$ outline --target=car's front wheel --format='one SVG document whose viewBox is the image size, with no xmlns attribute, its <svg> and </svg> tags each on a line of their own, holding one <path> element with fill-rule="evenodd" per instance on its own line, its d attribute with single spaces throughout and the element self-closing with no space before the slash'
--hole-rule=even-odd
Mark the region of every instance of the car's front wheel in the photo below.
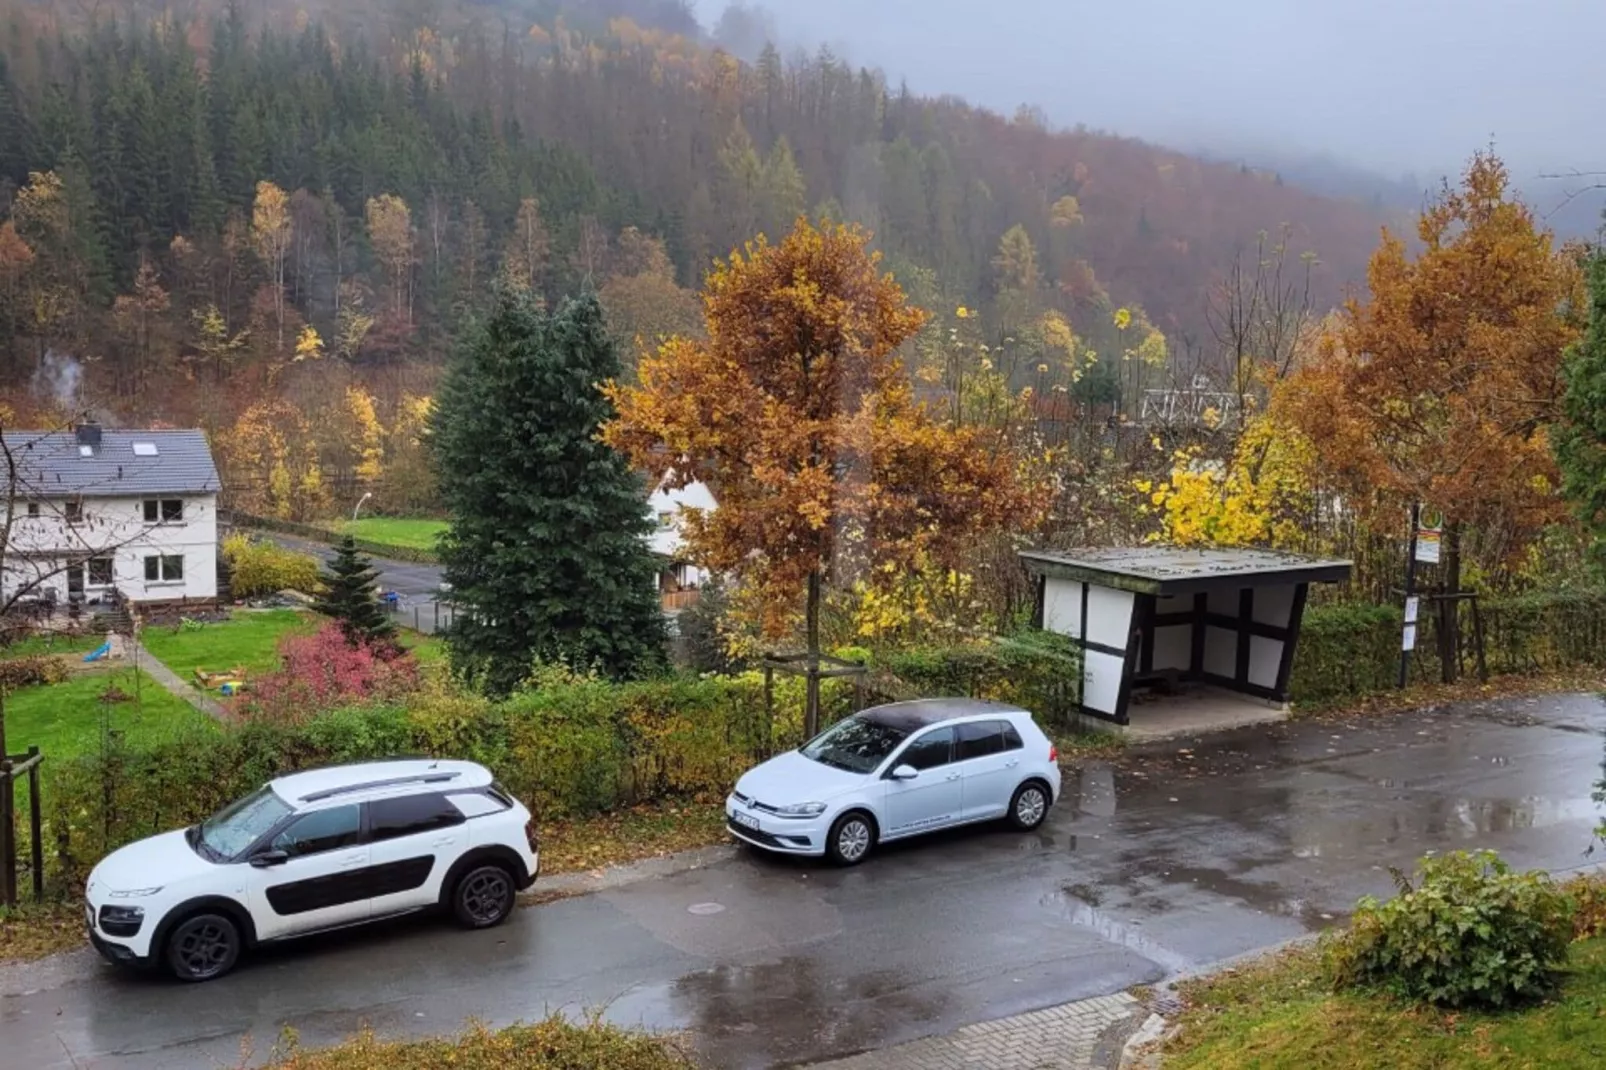
<svg viewBox="0 0 1606 1070">
<path fill-rule="evenodd" d="M 192 916 L 179 923 L 168 937 L 165 952 L 166 961 L 174 976 L 184 982 L 200 982 L 214 979 L 228 973 L 238 961 L 242 943 L 239 929 L 233 920 L 221 914 L 204 913 Z"/>
<path fill-rule="evenodd" d="M 485 864 L 465 872 L 458 882 L 452 898 L 453 912 L 458 922 L 466 928 L 477 929 L 489 928 L 501 923 L 510 915 L 515 906 L 516 890 L 514 880 L 506 868 L 493 864 Z"/>
<path fill-rule="evenodd" d="M 827 842 L 827 856 L 834 863 L 841 866 L 850 866 L 858 864 L 868 855 L 875 842 L 875 828 L 871 818 L 861 811 L 850 811 L 837 819 L 832 825 Z"/>
<path fill-rule="evenodd" d="M 1039 781 L 1032 780 L 1024 783 L 1017 788 L 1010 805 L 1010 820 L 1015 827 L 1023 831 L 1031 831 L 1040 826 L 1046 818 L 1050 803 L 1049 791 L 1046 786 Z"/>
</svg>

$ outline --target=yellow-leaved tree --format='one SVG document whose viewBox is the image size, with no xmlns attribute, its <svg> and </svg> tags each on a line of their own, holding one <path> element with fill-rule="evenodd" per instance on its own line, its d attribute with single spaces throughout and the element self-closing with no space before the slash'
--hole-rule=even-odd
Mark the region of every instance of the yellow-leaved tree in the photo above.
<svg viewBox="0 0 1606 1070">
<path fill-rule="evenodd" d="M 802 220 L 785 240 L 773 245 L 762 237 L 715 268 L 705 287 L 706 341 L 675 337 L 641 362 L 638 386 L 609 385 L 619 417 L 604 428 L 603 437 L 656 479 L 677 487 L 700 480 L 713 490 L 719 507 L 687 516 L 686 534 L 693 557 L 706 568 L 741 579 L 759 601 L 766 633 L 779 638 L 803 601 L 808 673 L 806 728 L 818 728 L 821 600 L 827 581 L 844 586 L 930 565 L 953 567 L 972 540 L 1001 527 L 1032 524 L 1041 503 L 1013 455 L 980 429 L 952 427 L 933 418 L 917 400 L 897 351 L 926 321 L 867 248 L 868 234 L 852 226 L 819 229 Z"/>
</svg>

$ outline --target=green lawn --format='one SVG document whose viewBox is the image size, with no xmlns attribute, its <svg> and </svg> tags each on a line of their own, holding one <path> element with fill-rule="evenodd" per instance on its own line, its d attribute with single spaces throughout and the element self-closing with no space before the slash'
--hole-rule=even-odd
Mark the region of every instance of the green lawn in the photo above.
<svg viewBox="0 0 1606 1070">
<path fill-rule="evenodd" d="M 122 731 L 128 744 L 153 743 L 185 726 L 211 722 L 209 718 L 158 685 L 143 673 L 122 667 L 111 672 L 81 672 L 63 683 L 23 688 L 5 697 L 7 750 L 20 754 L 30 745 L 39 747 L 48 760 L 94 753 L 100 748 L 103 729 Z M 127 701 L 102 702 L 102 697 L 112 686 L 128 697 Z"/>
<path fill-rule="evenodd" d="M 1362 992 L 1332 993 L 1321 983 L 1314 951 L 1300 951 L 1185 987 L 1190 1005 L 1180 1035 L 1166 1046 L 1164 1070 L 1350 1070 L 1366 1066 L 1395 1070 L 1598 1070 L 1606 1059 L 1606 936 L 1574 943 L 1569 964 L 1556 995 L 1539 1006 L 1503 1014 L 1441 1012 Z"/>
<path fill-rule="evenodd" d="M 421 666 L 444 665 L 448 656 L 444 641 L 436 636 L 423 634 L 406 629 L 400 629 L 396 639 L 401 647 L 411 652 Z"/>
<path fill-rule="evenodd" d="M 70 635 L 63 633 L 50 633 L 34 636 L 0 648 L 0 660 L 37 655 L 55 655 L 86 654 L 99 647 L 106 640 L 102 634 L 88 634 Z"/>
<path fill-rule="evenodd" d="M 435 552 L 438 537 L 449 527 L 447 522 L 440 519 L 380 517 L 362 517 L 354 523 L 349 521 L 339 524 L 336 529 L 343 534 L 348 533 L 359 539 L 428 552 Z"/>
<path fill-rule="evenodd" d="M 168 626 L 146 627 L 139 637 L 149 651 L 185 680 L 193 682 L 195 669 L 217 672 L 240 668 L 250 673 L 264 673 L 278 668 L 278 642 L 289 633 L 314 631 L 315 625 L 307 614 L 293 608 L 261 611 L 237 610 L 228 621 L 190 630 Z"/>
</svg>

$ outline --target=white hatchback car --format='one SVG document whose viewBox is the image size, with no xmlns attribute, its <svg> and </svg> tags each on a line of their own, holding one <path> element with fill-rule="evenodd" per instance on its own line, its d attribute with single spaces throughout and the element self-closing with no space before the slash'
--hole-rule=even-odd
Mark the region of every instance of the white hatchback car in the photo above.
<svg viewBox="0 0 1606 1070">
<path fill-rule="evenodd" d="M 1055 747 L 1024 709 L 970 699 L 934 699 L 890 704 L 866 710 L 837 723 L 799 749 L 770 759 L 741 776 L 726 803 L 728 831 L 748 844 L 775 852 L 826 857 L 843 866 L 862 862 L 875 844 L 957 825 L 1007 818 L 1020 830 L 1033 830 L 1042 823 L 1062 788 Z"/>
<path fill-rule="evenodd" d="M 91 872 L 86 889 L 86 918 L 92 943 L 110 962 L 128 965 L 163 965 L 183 981 L 207 981 L 232 970 L 242 951 L 258 944 L 355 925 L 437 906 L 450 910 L 466 928 L 498 925 L 513 911 L 516 893 L 534 883 L 540 863 L 529 810 L 498 786 L 487 769 L 471 762 L 415 759 L 352 764 L 305 771 L 278 778 L 197 825 L 135 842 L 110 854 Z"/>
</svg>

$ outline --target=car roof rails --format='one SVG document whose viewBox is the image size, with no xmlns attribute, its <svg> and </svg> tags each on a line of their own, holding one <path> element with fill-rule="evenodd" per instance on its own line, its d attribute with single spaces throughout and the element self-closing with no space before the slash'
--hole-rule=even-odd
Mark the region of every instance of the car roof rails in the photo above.
<svg viewBox="0 0 1606 1070">
<path fill-rule="evenodd" d="M 423 773 L 339 786 L 316 791 L 299 797 L 299 801 L 304 803 L 319 801 L 329 798 L 388 787 L 419 783 L 446 783 L 461 777 L 461 771 L 431 771 Z"/>
</svg>

